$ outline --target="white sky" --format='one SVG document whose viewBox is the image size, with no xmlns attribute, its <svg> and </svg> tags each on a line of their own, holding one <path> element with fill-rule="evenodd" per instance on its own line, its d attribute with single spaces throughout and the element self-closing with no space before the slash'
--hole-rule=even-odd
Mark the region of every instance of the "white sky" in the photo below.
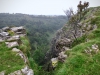
<svg viewBox="0 0 100 75">
<path fill-rule="evenodd" d="M 64 10 L 69 9 L 67 8 L 71 7 L 75 10 L 77 10 L 77 4 L 78 4 L 80 0 L 0 0 L 0 13 L 21 13 L 25 14 L 40 15 L 65 15 L 63 11 Z M 100 0 L 81 0 L 83 3 L 85 1 L 90 2 L 90 7 L 100 6 Z"/>
</svg>

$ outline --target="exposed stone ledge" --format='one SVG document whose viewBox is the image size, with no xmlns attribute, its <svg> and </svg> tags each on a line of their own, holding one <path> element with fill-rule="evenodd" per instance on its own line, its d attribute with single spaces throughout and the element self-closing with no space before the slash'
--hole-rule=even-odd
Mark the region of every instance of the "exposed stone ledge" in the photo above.
<svg viewBox="0 0 100 75">
<path fill-rule="evenodd" d="M 25 55 L 20 49 L 16 48 L 16 47 L 20 46 L 21 42 L 22 44 L 20 37 L 22 37 L 26 36 L 26 31 L 24 27 L 22 26 L 18 27 L 14 27 L 10 28 L 11 27 L 5 27 L 1 29 L 0 30 L 0 42 L 5 42 L 5 43 L 9 49 L 10 47 L 14 53 L 15 51 L 16 53 L 16 55 L 20 56 L 23 60 L 26 66 L 23 68 L 19 70 L 13 72 L 7 75 L 34 75 L 34 74 L 33 70 L 28 67 L 28 59 Z M 5 71 L 1 71 L 3 72 L 0 72 L 0 75 L 5 75 Z"/>
</svg>

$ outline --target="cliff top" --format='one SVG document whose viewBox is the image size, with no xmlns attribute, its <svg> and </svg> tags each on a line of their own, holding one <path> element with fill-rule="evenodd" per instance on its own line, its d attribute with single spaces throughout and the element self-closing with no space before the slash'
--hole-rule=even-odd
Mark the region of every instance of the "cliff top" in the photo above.
<svg viewBox="0 0 100 75">
<path fill-rule="evenodd" d="M 24 27 L 20 26 L 21 27 L 5 27 L 1 29 L 0 30 L 0 75 L 13 75 L 11 74 L 16 75 L 14 74 L 18 75 L 29 74 L 29 75 L 31 74 L 33 75 L 33 71 L 31 68 L 30 70 L 29 63 L 27 55 L 30 51 L 30 45 L 26 35 L 26 31 Z"/>
</svg>

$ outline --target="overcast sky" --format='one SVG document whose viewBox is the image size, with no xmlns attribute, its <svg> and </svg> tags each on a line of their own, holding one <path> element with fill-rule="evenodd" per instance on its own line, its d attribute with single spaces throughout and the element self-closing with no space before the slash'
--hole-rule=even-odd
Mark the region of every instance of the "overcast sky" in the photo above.
<svg viewBox="0 0 100 75">
<path fill-rule="evenodd" d="M 64 10 L 69 9 L 67 8 L 72 7 L 75 11 L 77 8 L 77 4 L 78 4 L 80 0 L 0 0 L 0 13 L 21 13 L 35 15 L 65 15 L 63 11 Z M 81 0 L 82 2 L 86 1 L 90 2 L 90 7 L 100 6 L 100 0 Z"/>
</svg>

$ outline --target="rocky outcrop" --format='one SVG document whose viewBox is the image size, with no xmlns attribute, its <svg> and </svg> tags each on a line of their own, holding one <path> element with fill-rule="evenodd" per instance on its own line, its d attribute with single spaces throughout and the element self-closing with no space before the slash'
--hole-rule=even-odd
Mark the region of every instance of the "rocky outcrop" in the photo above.
<svg viewBox="0 0 100 75">
<path fill-rule="evenodd" d="M 84 16 L 82 20 L 82 21 L 77 20 L 74 22 L 71 21 L 71 24 L 70 21 L 64 26 L 60 29 L 58 30 L 54 38 L 52 39 L 51 44 L 51 50 L 48 52 L 47 53 L 45 57 L 45 58 L 49 59 L 49 60 L 53 58 L 57 58 L 58 60 L 58 61 L 62 62 L 66 61 L 65 60 L 68 56 L 67 54 L 66 56 L 66 51 L 69 50 L 71 50 L 70 47 L 74 40 L 78 41 L 77 40 L 77 38 L 78 38 L 84 35 L 84 34 L 87 35 L 94 30 L 97 29 L 97 25 L 96 24 L 92 25 L 94 24 L 91 24 L 91 19 L 95 17 L 96 16 L 93 16 L 96 11 L 93 11 L 96 9 L 94 9 L 91 11 L 88 12 L 92 14 L 86 15 L 88 14 L 84 15 Z M 85 50 L 86 54 L 88 51 L 89 50 Z M 99 50 L 93 50 L 97 52 Z M 89 39 L 86 38 L 88 42 Z"/>
<path fill-rule="evenodd" d="M 8 48 L 16 47 L 20 45 L 17 43 L 17 41 L 13 42 L 5 42 Z"/>
<path fill-rule="evenodd" d="M 18 49 L 18 47 L 22 44 L 21 37 L 25 37 L 26 35 L 26 31 L 24 27 L 22 26 L 18 27 L 14 27 L 10 28 L 11 27 L 5 27 L 1 29 L 0 30 L 0 43 L 5 42 L 6 46 L 12 50 L 12 52 L 15 52 L 16 54 L 16 56 L 20 56 L 26 66 L 20 70 L 15 71 L 7 75 L 34 75 L 34 73 L 32 69 L 30 69 L 28 65 L 29 65 L 28 62 L 29 62 L 27 57 L 23 52 L 22 50 Z M 3 72 L 0 72 L 0 75 L 5 75 L 5 71 L 1 71 Z"/>
<path fill-rule="evenodd" d="M 22 26 L 18 27 L 12 27 L 11 29 L 12 31 L 17 33 L 18 34 L 24 34 L 25 32 L 25 28 Z"/>
<path fill-rule="evenodd" d="M 94 44 L 90 47 L 86 47 L 88 48 L 83 51 L 87 54 L 90 55 L 92 55 L 98 53 L 99 49 L 98 45 Z"/>
<path fill-rule="evenodd" d="M 53 69 L 54 68 L 57 66 L 58 58 L 52 58 L 51 61 Z"/>
<path fill-rule="evenodd" d="M 7 75 L 34 75 L 33 70 L 28 68 L 28 66 L 27 66 L 22 69 L 9 74 Z"/>
<path fill-rule="evenodd" d="M 1 71 L 3 72 L 0 72 L 0 75 L 5 75 L 5 71 Z"/>
<path fill-rule="evenodd" d="M 66 56 L 65 51 L 64 53 L 63 51 L 59 53 L 58 58 L 59 61 L 64 62 L 67 57 L 67 54 Z"/>
<path fill-rule="evenodd" d="M 18 48 L 14 48 L 11 50 L 18 53 L 15 55 L 18 55 L 23 59 L 25 64 L 29 63 L 28 62 L 28 59 L 21 50 L 17 49 Z"/>
</svg>

